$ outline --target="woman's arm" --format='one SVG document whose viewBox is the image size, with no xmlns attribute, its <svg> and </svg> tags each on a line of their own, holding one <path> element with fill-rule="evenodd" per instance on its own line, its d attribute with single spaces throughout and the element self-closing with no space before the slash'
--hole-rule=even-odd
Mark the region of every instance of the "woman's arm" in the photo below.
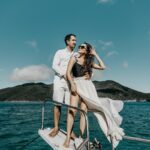
<svg viewBox="0 0 150 150">
<path fill-rule="evenodd" d="M 66 73 L 67 79 L 69 82 L 71 86 L 71 90 L 72 94 L 76 94 L 77 90 L 76 91 L 76 86 L 72 77 L 71 74 L 73 66 L 76 60 L 75 60 L 74 56 L 72 56 L 69 61 L 67 69 L 67 75 Z"/>
<path fill-rule="evenodd" d="M 103 62 L 99 56 L 96 52 L 94 48 L 91 53 L 92 54 L 95 56 L 98 62 L 98 64 L 94 63 L 92 65 L 93 68 L 96 69 L 104 70 L 106 67 Z"/>
</svg>

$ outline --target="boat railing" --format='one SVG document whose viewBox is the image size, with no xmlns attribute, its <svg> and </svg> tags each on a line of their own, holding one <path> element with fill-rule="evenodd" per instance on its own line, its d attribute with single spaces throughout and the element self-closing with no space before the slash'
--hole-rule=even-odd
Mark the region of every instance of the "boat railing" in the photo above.
<svg viewBox="0 0 150 150">
<path fill-rule="evenodd" d="M 150 140 L 148 139 L 141 138 L 137 137 L 127 136 L 129 135 L 125 135 L 121 138 L 128 140 L 137 141 L 139 142 L 150 143 Z M 91 109 L 87 111 L 92 112 L 100 112 L 102 111 L 94 110 L 96 109 Z M 111 137 L 111 142 L 112 150 L 114 150 L 113 143 L 113 137 Z"/>
<path fill-rule="evenodd" d="M 60 105 L 68 108 L 72 108 L 77 110 L 83 113 L 84 116 L 86 121 L 85 120 L 86 124 L 86 139 L 84 139 L 82 143 L 78 146 L 77 150 L 82 150 L 82 149 L 87 143 L 87 150 L 91 149 L 90 148 L 90 147 L 89 143 L 90 145 L 89 140 L 89 126 L 88 119 L 87 115 L 85 111 L 77 107 L 76 107 L 62 103 L 51 100 L 46 99 L 46 100 L 43 101 L 42 110 L 42 114 L 41 127 L 42 131 L 44 129 L 44 125 L 45 111 L 45 104 L 48 102 L 54 105 Z"/>
<path fill-rule="evenodd" d="M 90 139 L 89 132 L 89 124 L 87 114 L 85 111 L 77 107 L 76 107 L 62 103 L 47 99 L 43 101 L 42 112 L 42 118 L 41 129 L 44 129 L 44 119 L 45 115 L 44 117 L 45 111 L 45 103 L 48 102 L 52 103 L 54 105 L 60 105 L 68 108 L 72 108 L 77 110 L 83 113 L 84 116 L 86 121 L 86 139 L 84 139 L 82 143 L 81 143 L 77 149 L 78 150 L 82 150 L 82 149 L 87 143 L 87 150 L 90 150 L 90 146 L 89 137 Z M 146 139 L 135 137 L 124 135 L 123 138 L 124 139 L 137 141 L 141 142 L 150 143 L 150 140 L 148 139 Z M 112 150 L 115 150 L 113 146 L 113 139 L 111 136 L 111 144 Z M 102 112 L 97 110 L 92 109 L 88 110 L 90 112 Z"/>
</svg>

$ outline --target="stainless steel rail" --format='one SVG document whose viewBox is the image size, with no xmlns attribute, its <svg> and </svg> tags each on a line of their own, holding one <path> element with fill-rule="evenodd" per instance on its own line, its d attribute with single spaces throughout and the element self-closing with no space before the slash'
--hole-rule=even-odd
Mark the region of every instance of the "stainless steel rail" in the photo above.
<svg viewBox="0 0 150 150">
<path fill-rule="evenodd" d="M 43 101 L 42 112 L 42 118 L 41 129 L 44 129 L 44 119 L 45 115 L 44 117 L 45 109 L 45 103 L 48 102 L 52 103 L 54 105 L 61 105 L 68 108 L 72 108 L 77 110 L 83 113 L 86 121 L 86 132 L 87 130 L 86 135 L 87 136 L 85 140 L 84 138 L 84 140 L 79 146 L 77 149 L 78 150 L 82 150 L 82 149 L 85 145 L 86 143 L 87 145 L 87 150 L 90 150 L 89 137 L 90 137 L 89 134 L 89 124 L 87 114 L 85 111 L 79 108 L 72 106 L 62 103 L 61 103 L 51 100 L 45 99 L 47 100 Z M 133 137 L 125 135 L 124 137 L 123 135 L 123 139 L 132 140 L 141 142 L 150 143 L 150 140 L 149 139 L 145 139 L 136 137 Z M 87 110 L 90 112 L 102 112 L 97 110 L 91 109 L 93 110 Z M 114 150 L 113 143 L 112 144 L 113 140 L 113 139 L 111 136 L 111 140 L 112 150 Z"/>
<path fill-rule="evenodd" d="M 60 105 L 68 108 L 72 108 L 77 110 L 83 113 L 86 121 L 86 139 L 84 139 L 82 143 L 81 143 L 77 149 L 77 150 L 81 150 L 85 145 L 86 143 L 87 145 L 87 150 L 90 150 L 89 139 L 89 129 L 88 118 L 85 111 L 79 108 L 72 106 L 62 103 L 61 103 L 51 100 L 46 99 L 46 100 L 43 101 L 42 112 L 41 128 L 42 129 L 44 129 L 44 124 L 45 110 L 45 103 L 48 102 L 54 105 Z"/>
<path fill-rule="evenodd" d="M 140 137 L 135 137 L 124 135 L 123 138 L 124 139 L 135 141 L 143 142 L 146 143 L 150 143 L 150 140 L 149 139 L 139 138 Z M 91 109 L 87 111 L 94 112 L 102 112 L 97 110 Z M 113 145 L 113 139 L 111 136 L 111 140 L 112 150 L 114 150 Z"/>
</svg>

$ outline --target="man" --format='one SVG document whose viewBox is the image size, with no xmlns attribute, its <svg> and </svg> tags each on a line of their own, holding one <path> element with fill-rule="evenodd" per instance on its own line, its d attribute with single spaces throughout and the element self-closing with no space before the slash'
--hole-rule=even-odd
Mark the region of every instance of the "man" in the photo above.
<svg viewBox="0 0 150 150">
<path fill-rule="evenodd" d="M 69 35 L 66 35 L 64 40 L 66 45 L 66 48 L 64 49 L 58 50 L 55 55 L 53 61 L 52 67 L 55 72 L 54 82 L 53 95 L 53 100 L 59 102 L 64 103 L 69 105 L 70 101 L 70 91 L 68 85 L 67 79 L 66 78 L 66 74 L 68 63 L 70 59 L 70 58 L 73 54 L 73 51 L 76 45 L 76 35 L 72 34 L 67 34 Z M 59 128 L 59 122 L 61 114 L 61 105 L 55 105 L 54 108 L 54 127 L 50 133 L 49 136 L 53 137 L 58 134 Z"/>
</svg>

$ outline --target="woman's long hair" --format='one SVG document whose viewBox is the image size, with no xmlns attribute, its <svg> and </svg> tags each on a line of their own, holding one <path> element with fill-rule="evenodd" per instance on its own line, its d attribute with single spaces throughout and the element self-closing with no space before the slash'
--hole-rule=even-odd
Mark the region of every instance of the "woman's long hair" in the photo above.
<svg viewBox="0 0 150 150">
<path fill-rule="evenodd" d="M 87 48 L 86 51 L 87 53 L 85 55 L 84 66 L 85 64 L 85 70 L 84 71 L 89 73 L 89 74 L 91 78 L 92 72 L 92 65 L 94 61 L 94 57 L 91 53 L 92 47 L 89 43 L 85 42 L 83 43 L 86 44 Z"/>
</svg>

